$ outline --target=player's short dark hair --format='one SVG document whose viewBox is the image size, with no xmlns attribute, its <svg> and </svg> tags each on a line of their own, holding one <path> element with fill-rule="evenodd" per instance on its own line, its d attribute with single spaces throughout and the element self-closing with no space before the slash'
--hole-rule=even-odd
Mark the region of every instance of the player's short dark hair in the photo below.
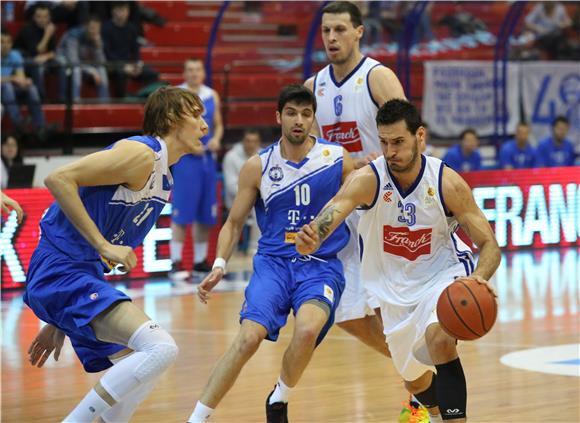
<svg viewBox="0 0 580 423">
<path fill-rule="evenodd" d="M 309 104 L 307 105 L 312 105 L 314 112 L 316 112 L 317 105 L 315 97 L 311 90 L 304 86 L 300 84 L 290 84 L 283 88 L 279 96 L 278 103 L 278 112 L 281 113 L 285 105 L 290 102 L 293 102 L 300 105 Z"/>
<path fill-rule="evenodd" d="M 326 13 L 333 14 L 337 14 L 348 13 L 350 17 L 351 22 L 355 28 L 359 26 L 363 25 L 362 15 L 359 8 L 355 4 L 351 2 L 345 1 L 335 1 L 337 2 L 332 2 L 325 6 L 322 10 L 322 14 Z"/>
<path fill-rule="evenodd" d="M 392 99 L 383 104 L 378 111 L 376 117 L 376 122 L 377 126 L 384 125 L 389 125 L 404 120 L 410 133 L 415 135 L 419 127 L 422 126 L 422 120 L 419 112 L 415 106 L 406 100 L 402 99 Z"/>
<path fill-rule="evenodd" d="M 468 128 L 464 130 L 463 130 L 460 135 L 460 140 L 463 140 L 464 138 L 467 134 L 471 134 L 475 136 L 476 137 L 478 137 L 478 135 L 475 129 L 473 128 Z"/>
<path fill-rule="evenodd" d="M 554 127 L 559 123 L 561 122 L 567 124 L 565 125 L 569 125 L 569 121 L 565 116 L 561 115 L 558 115 L 552 122 L 552 127 Z"/>
<path fill-rule="evenodd" d="M 162 137 L 166 135 L 188 115 L 197 116 L 203 114 L 203 103 L 199 97 L 191 91 L 177 87 L 169 87 L 165 86 L 158 89 L 150 95 L 144 107 L 143 133 L 147 135 L 158 136 Z"/>
</svg>

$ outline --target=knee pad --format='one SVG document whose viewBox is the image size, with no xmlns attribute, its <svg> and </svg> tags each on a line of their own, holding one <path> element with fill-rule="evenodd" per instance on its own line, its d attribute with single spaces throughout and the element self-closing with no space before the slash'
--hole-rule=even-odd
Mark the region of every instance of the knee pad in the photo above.
<svg viewBox="0 0 580 423">
<path fill-rule="evenodd" d="M 134 375 L 141 383 L 145 383 L 155 378 L 164 372 L 176 359 L 178 352 L 178 348 L 173 339 L 166 331 L 153 321 L 148 321 L 141 326 L 132 336 L 128 343 L 129 347 L 136 351 L 145 353 L 148 357 L 134 368 Z"/>
</svg>

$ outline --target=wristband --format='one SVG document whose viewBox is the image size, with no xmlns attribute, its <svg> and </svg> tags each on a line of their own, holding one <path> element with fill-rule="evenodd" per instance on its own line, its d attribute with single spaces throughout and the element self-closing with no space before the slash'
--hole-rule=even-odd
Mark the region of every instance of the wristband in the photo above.
<svg viewBox="0 0 580 423">
<path fill-rule="evenodd" d="M 226 273 L 226 261 L 224 258 L 218 257 L 214 260 L 214 263 L 212 267 L 212 271 L 213 270 L 218 267 L 223 269 L 223 272 Z"/>
</svg>

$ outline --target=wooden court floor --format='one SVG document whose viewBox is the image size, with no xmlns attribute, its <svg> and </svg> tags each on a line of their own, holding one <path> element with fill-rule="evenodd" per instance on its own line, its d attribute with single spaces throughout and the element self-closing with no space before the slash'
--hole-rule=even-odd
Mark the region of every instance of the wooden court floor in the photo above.
<svg viewBox="0 0 580 423">
<path fill-rule="evenodd" d="M 493 331 L 480 341 L 460 343 L 460 354 L 468 380 L 468 418 L 473 422 L 580 422 L 580 377 L 551 374 L 508 367 L 500 363 L 500 358 L 507 353 L 539 347 L 579 342 L 579 288 L 580 264 L 578 250 L 544 258 L 532 253 L 528 258 L 516 256 L 504 261 L 496 278 L 499 293 L 500 316 Z M 192 294 L 193 287 L 173 293 L 168 283 L 151 283 L 144 285 L 144 296 L 135 301 L 171 332 L 180 347 L 180 354 L 176 363 L 162 378 L 154 391 L 138 410 L 132 422 L 186 422 L 216 361 L 228 346 L 238 330 L 237 314 L 244 296 L 240 290 L 216 293 L 208 306 L 201 305 Z M 391 363 L 337 328 L 333 328 L 315 354 L 300 383 L 293 391 L 289 404 L 289 421 L 294 422 L 395 422 L 406 393 Z M 58 422 L 69 412 L 100 377 L 84 373 L 70 346 L 66 344 L 59 362 L 49 361 L 43 369 L 32 368 L 26 361 L 26 351 L 39 326 L 38 321 L 18 296 L 2 301 L 2 422 Z M 278 376 L 282 356 L 292 330 L 292 319 L 276 343 L 265 342 L 244 369 L 238 381 L 214 413 L 213 422 L 265 422 L 264 403 Z"/>
</svg>

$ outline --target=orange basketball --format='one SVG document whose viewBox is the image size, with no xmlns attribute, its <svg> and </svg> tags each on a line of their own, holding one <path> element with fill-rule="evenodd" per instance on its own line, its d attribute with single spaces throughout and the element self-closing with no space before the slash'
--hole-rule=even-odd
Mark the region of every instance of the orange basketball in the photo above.
<svg viewBox="0 0 580 423">
<path fill-rule="evenodd" d="M 449 335 L 459 340 L 474 340 L 479 338 L 489 332 L 495 322 L 497 315 L 497 306 L 496 299 L 486 286 L 472 279 L 460 280 L 454 282 L 445 289 L 440 296 L 437 305 L 437 314 L 440 325 Z"/>
</svg>

